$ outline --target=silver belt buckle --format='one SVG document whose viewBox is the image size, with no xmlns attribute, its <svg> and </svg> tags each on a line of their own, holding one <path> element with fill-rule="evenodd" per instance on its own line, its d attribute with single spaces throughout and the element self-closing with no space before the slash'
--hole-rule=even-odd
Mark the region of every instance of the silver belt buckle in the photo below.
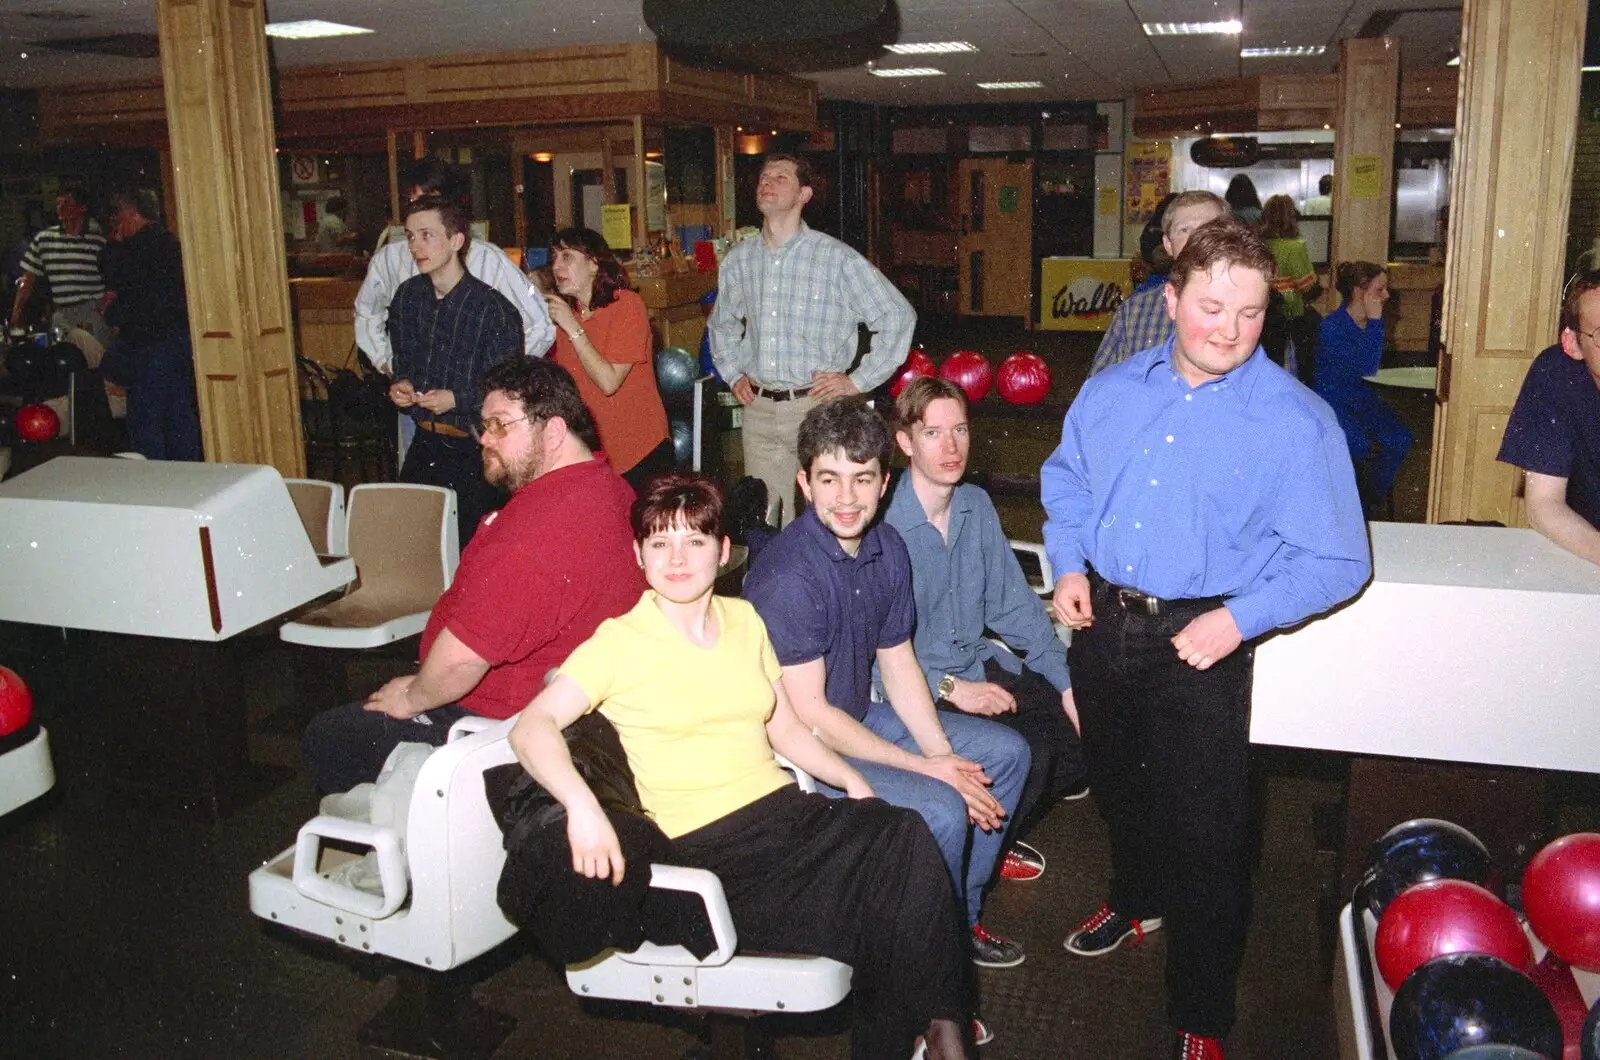
<svg viewBox="0 0 1600 1060">
<path fill-rule="evenodd" d="M 1137 590 L 1118 587 L 1117 592 L 1119 601 L 1125 610 L 1130 610 L 1130 604 L 1137 603 L 1146 614 L 1157 617 L 1161 612 L 1161 600 Z"/>
</svg>

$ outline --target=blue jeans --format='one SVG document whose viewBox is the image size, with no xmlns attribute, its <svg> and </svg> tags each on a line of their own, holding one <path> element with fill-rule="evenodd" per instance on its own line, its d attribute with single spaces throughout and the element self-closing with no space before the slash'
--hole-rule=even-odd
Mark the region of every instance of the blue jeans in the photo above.
<svg viewBox="0 0 1600 1060">
<path fill-rule="evenodd" d="M 944 858 L 959 897 L 964 889 L 968 925 L 978 923 L 984 891 L 1002 851 L 1008 827 L 988 834 L 969 825 L 965 802 L 955 789 L 941 781 L 916 773 L 848 757 L 847 761 L 863 775 L 878 797 L 893 805 L 916 810 L 924 818 Z M 1031 758 L 1027 741 L 1011 729 L 978 717 L 941 712 L 937 715 L 957 755 L 980 764 L 992 782 L 991 793 L 1006 810 L 1008 826 L 1029 774 Z M 865 727 L 888 742 L 911 753 L 922 753 L 890 704 L 872 702 L 863 721 Z M 839 798 L 843 793 L 819 782 L 818 789 Z"/>
<path fill-rule="evenodd" d="M 197 415 L 193 360 L 189 336 L 181 334 L 162 339 L 134 343 L 129 353 L 134 381 L 127 386 L 128 406 L 126 425 L 132 447 L 150 460 L 203 460 L 201 433 Z"/>
</svg>

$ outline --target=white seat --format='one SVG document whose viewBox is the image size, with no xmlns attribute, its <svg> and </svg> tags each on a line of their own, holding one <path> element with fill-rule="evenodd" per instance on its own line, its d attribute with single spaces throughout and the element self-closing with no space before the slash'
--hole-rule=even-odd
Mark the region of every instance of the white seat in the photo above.
<svg viewBox="0 0 1600 1060">
<path fill-rule="evenodd" d="M 344 488 L 340 484 L 322 480 L 290 478 L 283 480 L 315 551 L 319 555 L 348 555 L 346 514 Z"/>
<path fill-rule="evenodd" d="M 40 797 L 53 788 L 55 779 L 47 732 L 41 726 L 32 738 L 8 751 L 0 754 L 0 817 Z"/>
<path fill-rule="evenodd" d="M 474 717 L 461 719 L 451 729 L 449 742 L 431 754 L 423 765 L 412 794 L 403 839 L 397 829 L 339 817 L 320 815 L 302 826 L 296 843 L 249 874 L 250 908 L 257 916 L 356 950 L 384 955 L 438 972 L 461 965 L 510 937 L 517 930 L 501 913 L 495 894 L 505 857 L 500 829 L 485 798 L 483 774 L 488 768 L 516 761 L 506 738 L 515 719 L 497 722 Z M 339 865 L 360 856 L 332 843 L 369 848 L 376 856 L 383 893 L 376 895 L 330 878 Z"/>
<path fill-rule="evenodd" d="M 1044 545 L 1040 543 L 1008 538 L 1008 544 L 1014 553 L 1026 553 L 1036 557 L 1040 573 L 1040 582 L 1029 581 L 1029 586 L 1045 601 L 1047 608 L 1054 591 L 1056 579 Z M 1071 629 L 1063 623 L 1056 622 L 1052 614 L 1052 623 L 1059 639 L 1068 647 L 1071 642 Z"/>
<path fill-rule="evenodd" d="M 371 483 L 356 486 L 349 493 L 347 526 L 348 548 L 357 568 L 357 585 L 346 595 L 279 628 L 283 641 L 316 647 L 359 649 L 377 647 L 423 631 L 431 608 L 451 582 L 460 558 L 455 492 L 443 487 L 403 483 Z"/>
<path fill-rule="evenodd" d="M 704 901 L 717 948 L 702 960 L 679 946 L 661 946 L 647 942 L 632 952 L 609 950 L 585 962 L 567 966 L 568 987 L 583 997 L 630 1001 L 666 1007 L 742 1013 L 822 1011 L 837 1004 L 849 993 L 852 973 L 849 966 L 825 957 L 775 954 L 737 956 L 737 935 L 720 880 L 708 870 L 652 863 L 651 887 L 697 893 Z M 815 791 L 815 783 L 810 776 L 778 754 L 778 764 L 794 773 L 802 791 Z"/>
</svg>

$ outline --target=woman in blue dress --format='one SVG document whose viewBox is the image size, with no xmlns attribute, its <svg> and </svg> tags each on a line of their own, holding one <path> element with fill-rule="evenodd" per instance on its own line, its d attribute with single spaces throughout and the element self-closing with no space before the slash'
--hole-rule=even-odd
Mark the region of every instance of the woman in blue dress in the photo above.
<svg viewBox="0 0 1600 1060">
<path fill-rule="evenodd" d="M 1367 484 L 1371 500 L 1388 497 L 1400 466 L 1413 441 L 1411 433 L 1363 377 L 1374 374 L 1380 365 L 1384 342 L 1383 308 L 1389 297 L 1388 278 L 1382 265 L 1356 260 L 1338 265 L 1335 283 L 1344 300 L 1342 307 L 1324 318 L 1319 327 L 1314 389 L 1334 410 L 1347 439 L 1353 462 Z"/>
</svg>

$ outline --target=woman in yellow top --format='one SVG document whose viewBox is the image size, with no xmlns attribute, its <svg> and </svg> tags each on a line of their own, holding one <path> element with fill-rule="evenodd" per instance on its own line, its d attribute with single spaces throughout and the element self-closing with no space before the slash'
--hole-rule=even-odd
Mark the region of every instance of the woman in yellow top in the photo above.
<svg viewBox="0 0 1600 1060">
<path fill-rule="evenodd" d="M 1304 241 L 1300 236 L 1297 209 L 1292 199 L 1285 195 L 1273 195 L 1267 200 L 1261 211 L 1262 235 L 1274 256 L 1276 267 L 1271 286 L 1280 299 L 1288 335 L 1294 345 L 1297 377 L 1309 387 L 1314 377 L 1315 344 L 1320 315 L 1307 304 L 1322 293 Z"/>
<path fill-rule="evenodd" d="M 940 853 L 920 816 L 875 799 L 864 778 L 802 725 L 783 691 L 781 671 L 759 616 L 746 601 L 713 596 L 713 581 L 730 548 L 722 527 L 722 498 L 716 486 L 701 476 L 679 473 L 656 478 L 632 508 L 637 554 L 650 588 L 631 612 L 603 623 L 523 712 L 509 739 L 524 768 L 566 808 L 574 872 L 618 883 L 625 872 L 648 871 L 648 866 L 627 866 L 611 822 L 571 762 L 560 730 L 597 708 L 617 729 L 643 805 L 672 843 L 673 861 L 718 874 L 744 949 L 819 954 L 852 965 L 855 997 L 852 1054 L 858 1060 L 900 1060 L 911 1055 L 915 1036 L 923 1034 L 930 1059 L 966 1058 L 962 957 L 954 898 Z M 774 760 L 774 750 L 850 796 L 842 801 L 800 792 Z"/>
</svg>

